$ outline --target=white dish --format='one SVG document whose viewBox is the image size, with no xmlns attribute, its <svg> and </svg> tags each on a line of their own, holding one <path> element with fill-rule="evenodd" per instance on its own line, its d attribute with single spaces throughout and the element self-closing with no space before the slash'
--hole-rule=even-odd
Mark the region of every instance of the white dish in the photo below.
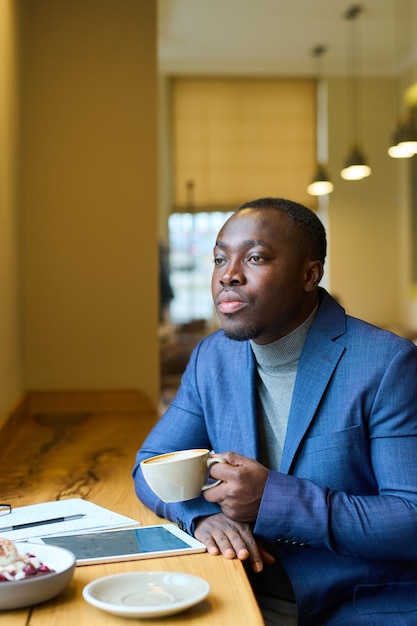
<svg viewBox="0 0 417 626">
<path fill-rule="evenodd" d="M 58 595 L 68 586 L 72 579 L 75 567 L 75 557 L 73 553 L 65 549 L 50 545 L 37 544 L 26 542 L 15 542 L 19 553 L 29 553 L 35 555 L 47 566 L 55 571 L 17 581 L 0 581 L 0 611 L 16 609 L 41 603 Z"/>
<path fill-rule="evenodd" d="M 86 601 L 95 607 L 116 615 L 128 617 L 157 617 L 180 612 L 202 601 L 208 594 L 210 590 L 209 584 L 199 577 L 179 572 L 156 571 L 152 572 L 132 572 L 103 577 L 89 583 L 83 590 L 83 596 Z"/>
</svg>

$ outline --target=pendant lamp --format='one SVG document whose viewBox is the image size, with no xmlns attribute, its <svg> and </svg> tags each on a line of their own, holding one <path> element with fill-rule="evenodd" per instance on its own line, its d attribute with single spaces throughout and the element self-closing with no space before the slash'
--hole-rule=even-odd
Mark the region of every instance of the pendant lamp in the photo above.
<svg viewBox="0 0 417 626">
<path fill-rule="evenodd" d="M 392 141 L 388 151 L 389 156 L 393 158 L 409 158 L 417 153 L 417 132 L 411 111 L 407 111 L 403 118 L 399 118 L 397 126 L 392 136 Z M 399 5 L 397 0 L 396 5 L 396 51 L 397 91 L 400 96 L 401 89 L 399 77 L 400 76 L 398 43 L 400 39 L 399 27 L 400 17 Z M 412 24 L 412 14 L 407 17 L 407 23 Z M 413 41 L 413 37 L 410 37 L 410 49 L 411 47 L 411 41 Z"/>
<path fill-rule="evenodd" d="M 346 180 L 359 180 L 371 175 L 371 168 L 367 165 L 366 160 L 359 146 L 355 144 L 352 147 L 345 160 L 345 167 L 341 171 L 341 176 Z"/>
<path fill-rule="evenodd" d="M 326 49 L 324 45 L 318 45 L 312 49 L 312 54 L 317 60 L 317 158 L 318 162 L 314 177 L 311 183 L 307 186 L 307 191 L 310 195 L 317 196 L 327 195 L 333 191 L 334 187 L 327 172 L 324 162 L 327 158 L 327 107 L 326 103 L 327 99 L 324 82 L 322 78 L 319 66 L 319 62 Z"/>
<path fill-rule="evenodd" d="M 408 113 L 404 122 L 399 122 L 396 130 L 393 135 L 391 146 L 388 149 L 389 156 L 393 158 L 409 158 L 416 154 L 417 154 L 417 130 L 414 124 L 411 113 Z"/>
<path fill-rule="evenodd" d="M 313 180 L 307 188 L 307 192 L 311 195 L 316 196 L 320 196 L 328 194 L 332 192 L 334 188 L 333 183 L 329 179 L 329 177 L 323 165 L 319 163 Z"/>
<path fill-rule="evenodd" d="M 365 156 L 357 140 L 357 90 L 356 59 L 357 47 L 355 25 L 356 20 L 362 11 L 361 5 L 354 5 L 349 8 L 345 14 L 345 18 L 350 22 L 351 26 L 350 58 L 351 60 L 351 104 L 350 108 L 351 122 L 351 129 L 354 140 L 353 144 L 345 160 L 345 164 L 341 172 L 341 177 L 346 180 L 359 180 L 369 176 L 371 173 L 371 169 L 367 163 Z"/>
</svg>

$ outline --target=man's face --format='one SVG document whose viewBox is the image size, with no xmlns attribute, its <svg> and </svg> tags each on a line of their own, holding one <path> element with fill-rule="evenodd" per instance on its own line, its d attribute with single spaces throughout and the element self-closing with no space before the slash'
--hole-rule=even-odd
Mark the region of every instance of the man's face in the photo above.
<svg viewBox="0 0 417 626">
<path fill-rule="evenodd" d="M 226 335 L 231 339 L 240 340 L 254 339 L 258 344 L 267 344 L 288 334 L 307 318 L 317 299 L 316 288 L 321 276 L 321 264 L 306 259 L 297 241 L 297 228 L 284 212 L 272 209 L 245 209 L 236 213 L 225 223 L 218 236 L 214 250 L 214 267 L 212 279 L 212 295 L 218 316 Z"/>
</svg>

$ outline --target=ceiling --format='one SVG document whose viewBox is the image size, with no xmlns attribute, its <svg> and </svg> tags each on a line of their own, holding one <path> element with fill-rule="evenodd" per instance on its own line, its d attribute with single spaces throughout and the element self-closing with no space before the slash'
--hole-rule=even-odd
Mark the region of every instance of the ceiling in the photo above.
<svg viewBox="0 0 417 626">
<path fill-rule="evenodd" d="M 342 75 L 352 71 L 352 41 L 356 46 L 355 72 L 372 76 L 391 76 L 417 58 L 416 49 L 412 50 L 411 41 L 417 42 L 417 0 L 366 0 L 354 3 L 347 0 L 158 0 L 159 66 L 161 74 L 178 75 L 184 74 L 213 75 L 288 75 L 294 76 L 323 75 Z M 346 12 L 354 5 L 361 6 L 361 12 L 355 20 L 346 18 Z M 319 45 L 324 45 L 327 51 L 318 59 L 313 54 L 313 49 Z"/>
</svg>

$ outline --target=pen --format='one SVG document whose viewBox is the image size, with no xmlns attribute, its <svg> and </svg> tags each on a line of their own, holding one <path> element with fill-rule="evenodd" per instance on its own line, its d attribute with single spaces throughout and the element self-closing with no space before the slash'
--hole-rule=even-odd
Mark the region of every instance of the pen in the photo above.
<svg viewBox="0 0 417 626">
<path fill-rule="evenodd" d="M 79 519 L 85 516 L 85 514 L 78 514 L 74 515 L 69 516 L 50 519 L 13 525 L 8 527 L 0 528 L 0 532 L 9 532 L 26 528 L 30 528 L 43 525 L 62 522 L 70 521 L 74 520 Z"/>
</svg>

